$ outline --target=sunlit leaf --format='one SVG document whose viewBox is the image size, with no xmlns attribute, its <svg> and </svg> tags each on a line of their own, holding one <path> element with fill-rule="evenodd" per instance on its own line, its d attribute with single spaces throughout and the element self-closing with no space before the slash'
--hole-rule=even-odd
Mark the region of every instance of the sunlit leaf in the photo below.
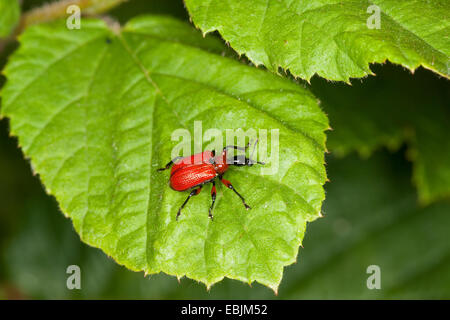
<svg viewBox="0 0 450 320">
<path fill-rule="evenodd" d="M 354 150 L 366 157 L 372 154 L 374 150 L 384 147 L 394 150 L 407 143 L 408 151 L 407 156 L 413 163 L 413 181 L 417 185 L 420 201 L 425 204 L 444 198 L 450 197 L 450 134 L 448 129 L 450 124 L 450 111 L 448 107 L 450 88 L 448 80 L 438 77 L 423 69 L 413 75 L 387 64 L 384 68 L 376 67 L 377 76 L 354 82 L 351 87 L 344 84 L 331 84 L 322 79 L 313 79 L 311 89 L 321 101 L 321 105 L 329 116 L 331 125 L 334 130 L 330 132 L 328 146 L 332 153 L 343 157 Z"/>
<path fill-rule="evenodd" d="M 276 72 L 279 67 L 287 69 L 294 75 L 309 80 L 315 73 L 327 79 L 347 81 L 351 77 L 362 77 L 371 73 L 369 63 L 389 61 L 402 65 L 412 70 L 421 65 L 449 78 L 450 37 L 450 2 L 446 0 L 427 1 L 423 0 L 376 0 L 372 1 L 358 0 L 315 0 L 309 1 L 289 0 L 184 0 L 195 25 L 205 33 L 217 30 L 228 43 L 240 54 L 244 54 L 257 65 L 262 64 Z"/>
</svg>

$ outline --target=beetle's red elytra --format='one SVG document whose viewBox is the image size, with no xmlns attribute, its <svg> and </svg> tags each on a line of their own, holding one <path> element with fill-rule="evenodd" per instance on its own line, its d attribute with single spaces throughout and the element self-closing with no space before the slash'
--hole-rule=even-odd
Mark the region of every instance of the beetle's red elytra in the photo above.
<svg viewBox="0 0 450 320">
<path fill-rule="evenodd" d="M 158 169 L 158 171 L 163 171 L 168 169 L 172 166 L 170 178 L 170 185 L 173 190 L 178 191 L 192 190 L 177 212 L 176 219 L 180 216 L 181 212 L 191 197 L 199 194 L 205 184 L 212 183 L 211 194 L 212 202 L 209 211 L 209 218 L 213 219 L 212 212 L 216 197 L 216 193 L 215 180 L 218 179 L 228 188 L 234 191 L 241 200 L 247 210 L 251 208 L 245 201 L 241 194 L 236 191 L 230 181 L 223 179 L 223 176 L 228 169 L 230 165 L 241 166 L 251 166 L 255 164 L 259 164 L 264 165 L 264 162 L 255 161 L 242 155 L 236 155 L 232 158 L 228 160 L 227 153 L 228 149 L 232 149 L 246 152 L 251 143 L 249 143 L 244 147 L 240 147 L 232 145 L 224 147 L 221 155 L 216 155 L 215 150 L 207 151 L 189 156 L 185 157 L 178 157 L 167 163 L 165 167 Z"/>
</svg>

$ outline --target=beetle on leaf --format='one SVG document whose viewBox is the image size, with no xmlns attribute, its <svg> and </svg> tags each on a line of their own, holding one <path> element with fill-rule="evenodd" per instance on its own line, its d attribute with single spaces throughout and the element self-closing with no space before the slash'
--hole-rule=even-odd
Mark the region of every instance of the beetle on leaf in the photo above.
<svg viewBox="0 0 450 320">
<path fill-rule="evenodd" d="M 233 186 L 230 181 L 223 179 L 223 176 L 228 169 L 230 165 L 241 166 L 251 166 L 255 164 L 260 164 L 264 166 L 265 162 L 255 161 L 243 155 L 236 155 L 229 159 L 228 156 L 228 149 L 232 149 L 242 151 L 246 151 L 250 145 L 250 141 L 245 147 L 231 145 L 224 147 L 221 155 L 216 155 L 214 150 L 200 153 L 185 157 L 177 157 L 169 162 L 165 167 L 158 169 L 158 171 L 164 171 L 172 166 L 170 178 L 170 187 L 176 191 L 181 191 L 192 190 L 177 212 L 176 219 L 180 216 L 181 212 L 191 197 L 199 194 L 204 184 L 212 183 L 211 194 L 212 202 L 209 211 L 209 218 L 213 219 L 212 212 L 216 197 L 216 192 L 215 181 L 217 178 L 228 188 L 234 191 L 242 201 L 246 209 L 250 209 L 250 207 L 245 201 L 243 197 Z M 252 150 L 254 151 L 257 143 L 257 139 Z"/>
</svg>

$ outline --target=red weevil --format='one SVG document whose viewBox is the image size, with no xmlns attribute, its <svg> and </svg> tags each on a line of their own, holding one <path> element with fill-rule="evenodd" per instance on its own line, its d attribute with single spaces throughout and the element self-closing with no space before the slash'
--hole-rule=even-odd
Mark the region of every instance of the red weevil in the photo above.
<svg viewBox="0 0 450 320">
<path fill-rule="evenodd" d="M 256 163 L 264 165 L 264 162 L 255 161 L 242 155 L 236 155 L 230 159 L 226 158 L 228 149 L 246 151 L 251 143 L 248 143 L 245 147 L 231 146 L 226 146 L 223 150 L 221 155 L 216 156 L 215 150 L 207 151 L 189 156 L 185 157 L 177 157 L 169 162 L 165 167 L 158 169 L 158 171 L 162 171 L 168 169 L 172 166 L 170 180 L 170 185 L 173 190 L 178 191 L 192 190 L 189 195 L 177 212 L 176 219 L 177 220 L 182 210 L 192 196 L 198 195 L 205 184 L 212 183 L 211 194 L 212 202 L 209 211 L 209 218 L 213 219 L 212 211 L 215 203 L 216 195 L 215 179 L 219 179 L 226 187 L 234 191 L 242 201 L 246 209 L 250 209 L 250 206 L 246 203 L 244 198 L 239 194 L 233 186 L 230 181 L 223 179 L 223 176 L 228 169 L 229 165 L 242 166 L 251 166 Z"/>
</svg>

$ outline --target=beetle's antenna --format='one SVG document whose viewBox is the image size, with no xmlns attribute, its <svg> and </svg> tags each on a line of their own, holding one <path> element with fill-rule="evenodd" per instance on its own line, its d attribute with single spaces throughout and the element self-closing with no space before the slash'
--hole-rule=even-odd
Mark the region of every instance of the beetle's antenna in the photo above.
<svg viewBox="0 0 450 320">
<path fill-rule="evenodd" d="M 249 158 L 249 162 L 252 164 L 256 163 L 264 165 L 265 164 L 264 162 L 254 161 L 253 159 L 253 155 L 256 149 L 256 146 L 258 142 L 258 139 L 256 139 L 256 140 L 253 147 L 252 153 L 251 153 Z"/>
<path fill-rule="evenodd" d="M 256 139 L 256 140 L 253 147 L 252 154 L 251 152 L 250 157 L 251 159 L 255 151 L 257 142 L 258 142 L 258 139 Z"/>
</svg>

